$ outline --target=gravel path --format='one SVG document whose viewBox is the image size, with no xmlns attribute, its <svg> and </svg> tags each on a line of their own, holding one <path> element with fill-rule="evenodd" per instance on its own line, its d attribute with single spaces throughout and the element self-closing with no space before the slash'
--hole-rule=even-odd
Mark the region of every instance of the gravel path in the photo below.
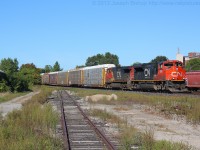
<svg viewBox="0 0 200 150">
<path fill-rule="evenodd" d="M 26 95 L 18 97 L 6 102 L 2 103 L 0 103 L 0 112 L 4 118 L 7 114 L 8 113 L 14 110 L 15 109 L 20 109 L 22 105 L 22 103 L 24 103 L 26 101 L 31 99 L 32 97 L 33 96 L 37 94 L 39 94 L 40 91 L 36 91 L 38 92 L 32 92 Z"/>
</svg>

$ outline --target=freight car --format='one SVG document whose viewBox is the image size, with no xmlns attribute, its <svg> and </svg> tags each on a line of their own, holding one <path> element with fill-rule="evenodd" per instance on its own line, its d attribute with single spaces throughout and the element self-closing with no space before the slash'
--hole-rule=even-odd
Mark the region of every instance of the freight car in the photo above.
<svg viewBox="0 0 200 150">
<path fill-rule="evenodd" d="M 49 75 L 49 84 L 52 85 L 58 85 L 58 72 L 50 72 Z"/>
<path fill-rule="evenodd" d="M 86 87 L 105 87 L 106 73 L 108 68 L 112 67 L 116 67 L 115 66 L 114 64 L 102 64 L 104 65 L 100 65 L 88 67 L 82 68 L 82 85 Z"/>
<path fill-rule="evenodd" d="M 182 62 L 175 60 L 168 60 L 170 61 L 166 61 L 159 63 L 148 63 L 140 64 L 132 66 L 124 67 L 109 68 L 107 72 L 106 79 L 106 87 L 109 88 L 116 88 L 129 89 L 134 90 L 132 89 L 143 90 L 150 90 L 163 91 L 165 90 L 173 92 L 182 91 L 186 90 L 185 85 L 185 71 L 182 66 Z"/>
<path fill-rule="evenodd" d="M 41 74 L 42 78 L 41 76 L 42 80 L 42 84 L 47 85 L 49 84 L 49 74 L 47 73 L 43 73 Z"/>
<path fill-rule="evenodd" d="M 55 85 L 69 86 L 84 87 L 105 87 L 105 83 L 107 68 L 111 67 L 115 67 L 115 65 L 113 64 L 102 64 L 104 65 L 100 65 L 87 67 L 77 69 L 69 70 L 70 71 L 54 72 L 41 74 L 42 78 L 42 84 Z"/>
<path fill-rule="evenodd" d="M 81 80 L 82 82 L 82 69 L 73 69 L 75 70 L 70 70 L 68 76 L 68 85 L 71 86 L 81 86 L 82 84 Z"/>
<path fill-rule="evenodd" d="M 200 70 L 196 71 L 194 71 L 186 72 L 186 85 L 189 91 L 195 91 L 200 90 Z"/>
<path fill-rule="evenodd" d="M 61 86 L 68 86 L 69 84 L 68 80 L 69 72 L 70 71 L 62 71 L 58 72 L 58 77 L 57 84 Z"/>
</svg>

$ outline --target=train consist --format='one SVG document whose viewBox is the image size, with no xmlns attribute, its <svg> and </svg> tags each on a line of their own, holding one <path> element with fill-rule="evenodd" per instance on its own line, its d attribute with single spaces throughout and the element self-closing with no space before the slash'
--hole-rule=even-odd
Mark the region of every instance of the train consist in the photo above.
<svg viewBox="0 0 200 150">
<path fill-rule="evenodd" d="M 150 91 L 152 90 L 157 91 L 164 91 L 177 92 L 186 91 L 188 86 L 191 90 L 195 88 L 190 87 L 190 83 L 195 80 L 190 80 L 190 74 L 186 74 L 186 72 L 183 66 L 182 62 L 175 60 L 169 60 L 164 62 L 156 63 L 145 63 L 131 66 L 121 67 L 117 67 L 113 64 L 107 64 L 88 67 L 81 68 L 72 70 L 57 72 L 46 73 L 42 74 L 42 84 L 53 85 L 65 86 L 86 87 L 99 87 L 111 89 L 118 88 L 122 89 Z M 188 80 L 186 79 L 188 75 Z M 200 83 L 199 81 L 198 87 Z"/>
</svg>

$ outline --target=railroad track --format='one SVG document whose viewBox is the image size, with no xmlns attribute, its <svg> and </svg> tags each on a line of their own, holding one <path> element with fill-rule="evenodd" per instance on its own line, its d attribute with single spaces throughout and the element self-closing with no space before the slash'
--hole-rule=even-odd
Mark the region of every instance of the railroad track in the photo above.
<svg viewBox="0 0 200 150">
<path fill-rule="evenodd" d="M 75 101 L 73 97 L 69 95 L 66 91 L 62 90 L 57 92 L 58 94 L 58 99 L 60 100 L 61 108 L 61 117 L 63 132 L 65 149 L 69 150 L 73 149 L 74 150 L 84 150 L 82 149 L 89 150 L 103 150 L 107 149 L 111 150 L 115 150 L 116 148 L 105 135 L 87 116 L 83 111 L 76 101 Z M 112 141 L 115 142 L 117 141 Z"/>
</svg>

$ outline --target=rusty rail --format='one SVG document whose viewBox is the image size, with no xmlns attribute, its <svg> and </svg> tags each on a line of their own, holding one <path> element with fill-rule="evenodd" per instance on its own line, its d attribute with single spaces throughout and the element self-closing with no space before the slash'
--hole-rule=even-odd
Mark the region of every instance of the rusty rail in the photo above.
<svg viewBox="0 0 200 150">
<path fill-rule="evenodd" d="M 61 96 L 62 95 L 60 90 L 59 92 L 58 90 L 58 97 L 60 101 L 61 107 L 61 123 L 63 131 L 63 135 L 64 147 L 66 150 L 71 150 L 71 148 L 69 138 L 67 124 L 65 117 L 64 109 L 64 105 L 63 100 Z"/>
<path fill-rule="evenodd" d="M 72 100 L 74 104 L 78 109 L 82 115 L 87 121 L 91 128 L 92 128 L 102 141 L 109 150 L 116 150 L 116 149 L 112 143 L 108 140 L 103 132 L 99 130 L 96 126 L 89 118 L 84 112 L 76 101 L 65 91 L 63 91 L 64 92 L 66 93 L 68 97 Z M 59 96 L 58 96 L 61 101 L 61 115 L 62 113 L 61 117 L 62 122 L 63 126 L 62 124 L 64 131 L 64 141 L 68 141 L 63 143 L 65 143 L 65 148 L 69 150 L 71 150 L 70 146 L 69 135 L 67 127 L 67 123 L 65 119 L 64 106 L 63 99 L 61 94 L 62 94 L 62 91 L 60 91 L 58 93 Z"/>
</svg>

